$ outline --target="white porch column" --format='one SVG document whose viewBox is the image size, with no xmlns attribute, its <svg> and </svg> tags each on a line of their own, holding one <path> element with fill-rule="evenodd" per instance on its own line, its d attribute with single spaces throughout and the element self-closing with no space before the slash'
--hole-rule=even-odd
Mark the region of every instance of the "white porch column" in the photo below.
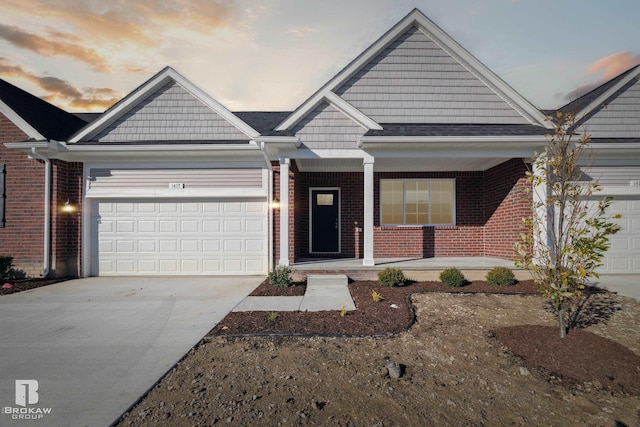
<svg viewBox="0 0 640 427">
<path fill-rule="evenodd" d="M 364 253 L 363 266 L 371 266 L 375 265 L 374 256 L 374 237 L 373 233 L 374 215 L 374 161 L 372 158 L 363 160 L 364 170 L 364 225 L 363 229 L 364 235 Z"/>
<path fill-rule="evenodd" d="M 548 203 L 549 194 L 551 190 L 546 178 L 542 184 L 534 185 L 532 194 L 534 206 L 536 206 L 535 215 L 540 220 L 536 222 L 538 227 L 534 230 L 534 254 L 538 252 L 541 247 L 546 246 L 553 250 L 553 246 L 552 242 L 555 224 L 555 212 L 554 205 Z M 542 177 L 548 173 L 546 156 L 544 153 L 539 156 L 540 163 L 534 163 L 532 166 L 532 171 L 535 176 Z M 542 260 L 534 260 L 539 265 Z"/>
<path fill-rule="evenodd" d="M 279 163 L 280 165 L 280 247 L 278 264 L 281 266 L 289 266 L 289 183 L 289 174 L 290 158 L 281 158 Z"/>
</svg>

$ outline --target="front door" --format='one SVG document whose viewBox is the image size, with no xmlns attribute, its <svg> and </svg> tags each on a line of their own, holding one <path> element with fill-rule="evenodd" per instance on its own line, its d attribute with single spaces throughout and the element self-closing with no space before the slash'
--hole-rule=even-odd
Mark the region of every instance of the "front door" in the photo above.
<svg viewBox="0 0 640 427">
<path fill-rule="evenodd" d="M 340 204 L 339 189 L 311 189 L 310 229 L 311 233 L 310 240 L 310 252 L 318 254 L 321 253 L 340 253 Z"/>
</svg>

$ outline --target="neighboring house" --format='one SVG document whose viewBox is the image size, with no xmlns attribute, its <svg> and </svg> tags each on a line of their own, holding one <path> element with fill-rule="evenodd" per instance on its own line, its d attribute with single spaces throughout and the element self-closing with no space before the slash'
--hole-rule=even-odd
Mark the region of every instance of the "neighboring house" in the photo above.
<svg viewBox="0 0 640 427">
<path fill-rule="evenodd" d="M 63 206 L 71 195 L 75 195 L 74 200 L 80 200 L 82 181 L 82 163 L 43 160 L 39 152 L 50 145 L 47 141 L 62 141 L 85 125 L 86 121 L 64 111 L 0 79 L 0 189 L 2 193 L 0 199 L 0 255 L 13 256 L 18 271 L 30 276 L 37 276 L 42 273 L 62 276 L 79 274 L 79 221 L 75 216 L 62 213 L 57 207 Z M 50 204 L 45 203 L 45 185 L 51 185 Z M 28 155 L 16 150 L 6 148 L 5 143 L 23 147 Z M 47 205 L 53 207 L 46 213 Z M 45 179 L 46 174 L 52 178 Z"/>
<path fill-rule="evenodd" d="M 596 197 L 610 196 L 614 199 L 611 206 L 611 213 L 619 213 L 623 216 L 618 222 L 622 227 L 620 231 L 610 238 L 611 248 L 605 255 L 603 268 L 599 271 L 610 273 L 640 273 L 640 65 L 632 68 L 572 102 L 561 108 L 561 112 L 575 114 L 577 123 L 576 131 L 585 133 L 590 136 L 593 155 L 588 172 L 592 179 L 598 179 L 603 190 Z"/>
<path fill-rule="evenodd" d="M 52 175 L 54 221 L 67 221 L 66 236 L 51 238 L 51 249 L 60 264 L 64 252 L 68 266 L 53 269 L 83 275 L 265 274 L 274 264 L 287 265 L 306 258 L 327 257 L 360 258 L 365 266 L 375 265 L 377 259 L 443 257 L 448 256 L 513 258 L 513 249 L 529 207 L 521 192 L 525 182 L 526 162 L 545 145 L 550 127 L 543 114 L 418 11 L 414 10 L 335 76 L 293 112 L 231 112 L 171 68 L 165 68 L 86 126 L 69 127 L 67 136 L 35 135 L 24 132 L 2 137 L 13 161 L 29 162 L 25 154 L 52 160 L 52 168 L 67 168 L 67 188 L 56 184 L 57 174 Z M 41 230 L 43 212 L 29 208 L 45 199 L 43 166 L 34 163 L 38 173 L 24 180 L 34 186 L 34 198 L 22 208 L 37 216 Z M 6 230 L 0 230 L 3 253 L 16 256 L 17 265 L 42 258 L 34 246 L 24 254 L 5 250 Z M 23 118 L 20 112 L 5 114 L 8 129 Z M 57 210 L 68 200 L 79 212 L 61 215 Z M 20 203 L 8 196 L 7 202 L 15 211 Z M 17 217 L 7 215 L 7 226 Z"/>
</svg>

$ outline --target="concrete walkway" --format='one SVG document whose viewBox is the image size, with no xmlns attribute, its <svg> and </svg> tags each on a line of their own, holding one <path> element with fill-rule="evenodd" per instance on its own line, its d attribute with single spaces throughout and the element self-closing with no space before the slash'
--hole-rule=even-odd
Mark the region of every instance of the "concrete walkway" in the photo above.
<svg viewBox="0 0 640 427">
<path fill-rule="evenodd" d="M 263 281 L 264 277 L 250 278 L 230 277 L 130 278 L 95 278 L 74 280 L 0 297 L 0 405 L 3 409 L 0 418 L 1 426 L 109 426 L 151 387 L 245 297 Z M 4 411 L 8 407 L 14 410 L 51 410 L 50 414 L 34 420 L 15 419 Z M 16 380 L 31 380 L 18 388 L 24 392 L 29 386 L 27 405 L 16 396 Z"/>
<path fill-rule="evenodd" d="M 233 312 L 254 311 L 323 311 L 342 310 L 343 306 L 347 311 L 352 311 L 356 309 L 355 305 L 348 288 L 348 279 L 346 275 L 309 275 L 307 278 L 307 288 L 304 296 L 276 297 L 247 296 L 240 304 L 234 308 Z"/>
</svg>

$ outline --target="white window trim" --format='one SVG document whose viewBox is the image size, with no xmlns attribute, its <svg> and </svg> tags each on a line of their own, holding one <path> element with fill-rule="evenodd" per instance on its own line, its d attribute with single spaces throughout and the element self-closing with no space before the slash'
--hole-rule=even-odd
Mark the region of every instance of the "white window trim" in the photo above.
<svg viewBox="0 0 640 427">
<path fill-rule="evenodd" d="M 456 178 L 406 178 L 404 179 L 380 179 L 379 184 L 379 216 L 380 226 L 401 227 L 413 227 L 430 226 L 434 227 L 443 226 L 456 226 Z M 406 224 L 406 186 L 406 182 L 417 182 L 452 182 L 453 186 L 452 197 L 452 223 L 438 223 Z M 405 223 L 399 224 L 390 224 L 384 223 L 382 219 L 383 215 L 382 184 L 384 182 L 403 182 L 403 215 Z M 431 218 L 431 202 L 429 199 L 429 218 Z M 429 186 L 429 197 L 431 196 L 430 185 Z"/>
</svg>

